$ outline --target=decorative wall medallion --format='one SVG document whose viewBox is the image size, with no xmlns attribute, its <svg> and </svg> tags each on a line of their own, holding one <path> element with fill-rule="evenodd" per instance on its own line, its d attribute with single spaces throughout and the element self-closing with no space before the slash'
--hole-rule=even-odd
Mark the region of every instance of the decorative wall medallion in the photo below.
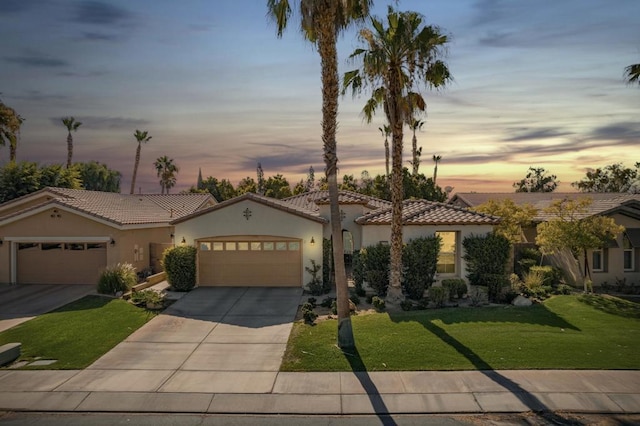
<svg viewBox="0 0 640 426">
<path fill-rule="evenodd" d="M 252 213 L 250 209 L 248 208 L 246 208 L 243 213 L 243 215 L 246 219 L 247 221 L 252 215 Z"/>
</svg>

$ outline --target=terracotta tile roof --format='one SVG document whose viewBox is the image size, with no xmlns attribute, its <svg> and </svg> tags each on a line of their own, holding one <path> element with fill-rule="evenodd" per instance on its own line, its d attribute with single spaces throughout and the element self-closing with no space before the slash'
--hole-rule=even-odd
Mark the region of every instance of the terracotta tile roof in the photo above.
<svg viewBox="0 0 640 426">
<path fill-rule="evenodd" d="M 480 225 L 484 224 L 493 225 L 500 223 L 500 219 L 494 216 L 487 215 L 469 211 L 467 209 L 447 204 L 422 200 L 405 200 L 403 203 L 403 225 Z M 356 223 L 363 225 L 385 225 L 391 223 L 392 213 L 391 208 L 389 207 L 365 215 L 357 219 Z"/>
<path fill-rule="evenodd" d="M 491 200 L 498 200 L 511 199 L 515 204 L 520 205 L 529 204 L 539 211 L 534 220 L 537 221 L 547 221 L 551 216 L 543 211 L 546 208 L 554 201 L 566 199 L 573 200 L 586 197 L 591 198 L 593 202 L 582 216 L 587 217 L 593 215 L 610 213 L 624 204 L 634 200 L 640 202 L 640 194 L 622 193 L 553 193 L 461 193 L 455 194 L 449 202 L 455 205 L 465 207 L 475 207 Z"/>
<path fill-rule="evenodd" d="M 243 195 L 227 200 L 208 208 L 202 209 L 173 221 L 172 224 L 180 223 L 192 218 L 220 209 L 245 200 L 250 200 L 265 205 L 293 214 L 304 217 L 311 220 L 322 223 L 327 223 L 328 221 L 318 215 L 317 211 L 309 210 L 294 204 L 289 203 L 285 201 L 263 196 L 253 193 L 245 193 Z"/>
<path fill-rule="evenodd" d="M 317 190 L 286 198 L 284 201 L 295 206 L 314 211 L 319 211 L 319 205 L 329 203 L 329 190 Z M 339 191 L 339 204 L 361 204 L 373 210 L 390 207 L 391 203 L 388 201 L 365 195 L 350 191 Z"/>
<path fill-rule="evenodd" d="M 64 206 L 119 225 L 134 225 L 168 223 L 173 220 L 191 213 L 215 201 L 209 194 L 132 195 L 94 191 L 78 190 L 62 188 L 47 188 L 41 191 L 51 195 L 51 199 L 44 203 L 14 213 L 6 217 L 18 215 L 30 210 L 35 209 L 47 204 L 54 204 Z"/>
</svg>

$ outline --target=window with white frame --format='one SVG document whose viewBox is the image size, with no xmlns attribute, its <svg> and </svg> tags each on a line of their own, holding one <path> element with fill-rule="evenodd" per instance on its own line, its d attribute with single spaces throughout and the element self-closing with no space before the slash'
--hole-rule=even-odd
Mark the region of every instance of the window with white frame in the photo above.
<svg viewBox="0 0 640 426">
<path fill-rule="evenodd" d="M 440 237 L 441 241 L 441 244 L 437 262 L 437 272 L 443 274 L 456 274 L 456 264 L 457 232 L 446 231 L 444 232 L 436 232 L 436 236 Z"/>
<path fill-rule="evenodd" d="M 630 240 L 626 234 L 623 237 L 623 265 L 624 271 L 635 271 L 634 247 L 632 245 Z"/>
</svg>

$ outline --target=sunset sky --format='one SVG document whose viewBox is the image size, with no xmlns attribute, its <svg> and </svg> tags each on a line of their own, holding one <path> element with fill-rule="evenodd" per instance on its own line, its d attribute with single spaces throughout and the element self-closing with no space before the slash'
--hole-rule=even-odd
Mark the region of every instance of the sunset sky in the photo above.
<svg viewBox="0 0 640 426">
<path fill-rule="evenodd" d="M 137 186 L 145 193 L 161 192 L 152 163 L 163 154 L 173 158 L 180 169 L 176 191 L 194 185 L 200 167 L 204 176 L 231 179 L 234 184 L 247 175 L 255 178 L 256 163 L 261 161 L 266 177 L 281 173 L 294 185 L 313 164 L 317 179 L 322 173 L 320 55 L 300 35 L 297 19 L 279 40 L 274 25 L 266 18 L 266 0 L 113 0 L 95 1 L 53 0 L 0 0 L 0 91 L 2 100 L 26 119 L 22 127 L 17 159 L 57 164 L 66 162 L 66 131 L 60 117 L 73 116 L 83 124 L 74 136 L 74 161 L 98 160 L 123 173 L 122 191 L 129 189 L 136 146 L 135 129 L 148 130 L 153 139 L 143 147 Z M 425 92 L 428 104 L 427 122 L 417 139 L 424 151 L 421 171 L 430 177 L 433 169 L 432 154 L 442 155 L 437 183 L 454 187 L 454 192 L 475 191 L 513 192 L 512 183 L 524 177 L 529 166 L 541 166 L 559 177 L 561 190 L 572 191 L 570 183 L 584 176 L 586 169 L 621 162 L 630 167 L 640 159 L 640 87 L 624 85 L 623 72 L 627 65 L 640 62 L 640 0 L 401 0 L 397 9 L 418 11 L 452 38 L 446 59 L 455 81 L 440 92 Z M 346 97 L 340 103 L 338 143 L 340 174 L 354 174 L 358 179 L 363 169 L 374 175 L 384 171 L 383 139 L 378 129 L 383 123 L 382 113 L 368 126 L 360 114 L 365 98 Z M 345 60 L 358 45 L 355 29 L 343 35 L 338 46 L 341 73 L 356 67 Z M 375 1 L 374 15 L 384 16 L 388 2 Z M 8 162 L 8 148 L 0 148 L 0 165 Z M 410 153 L 410 135 L 405 134 L 405 153 Z"/>
</svg>

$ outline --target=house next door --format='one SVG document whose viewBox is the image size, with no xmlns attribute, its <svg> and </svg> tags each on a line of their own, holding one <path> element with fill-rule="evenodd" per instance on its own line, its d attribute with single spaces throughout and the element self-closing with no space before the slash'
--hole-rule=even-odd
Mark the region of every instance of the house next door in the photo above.
<svg viewBox="0 0 640 426">
<path fill-rule="evenodd" d="M 201 239 L 197 242 L 198 254 L 198 285 L 203 286 L 262 286 L 285 287 L 302 287 L 302 247 L 301 240 L 283 237 L 251 236 L 233 236 Z"/>
</svg>

